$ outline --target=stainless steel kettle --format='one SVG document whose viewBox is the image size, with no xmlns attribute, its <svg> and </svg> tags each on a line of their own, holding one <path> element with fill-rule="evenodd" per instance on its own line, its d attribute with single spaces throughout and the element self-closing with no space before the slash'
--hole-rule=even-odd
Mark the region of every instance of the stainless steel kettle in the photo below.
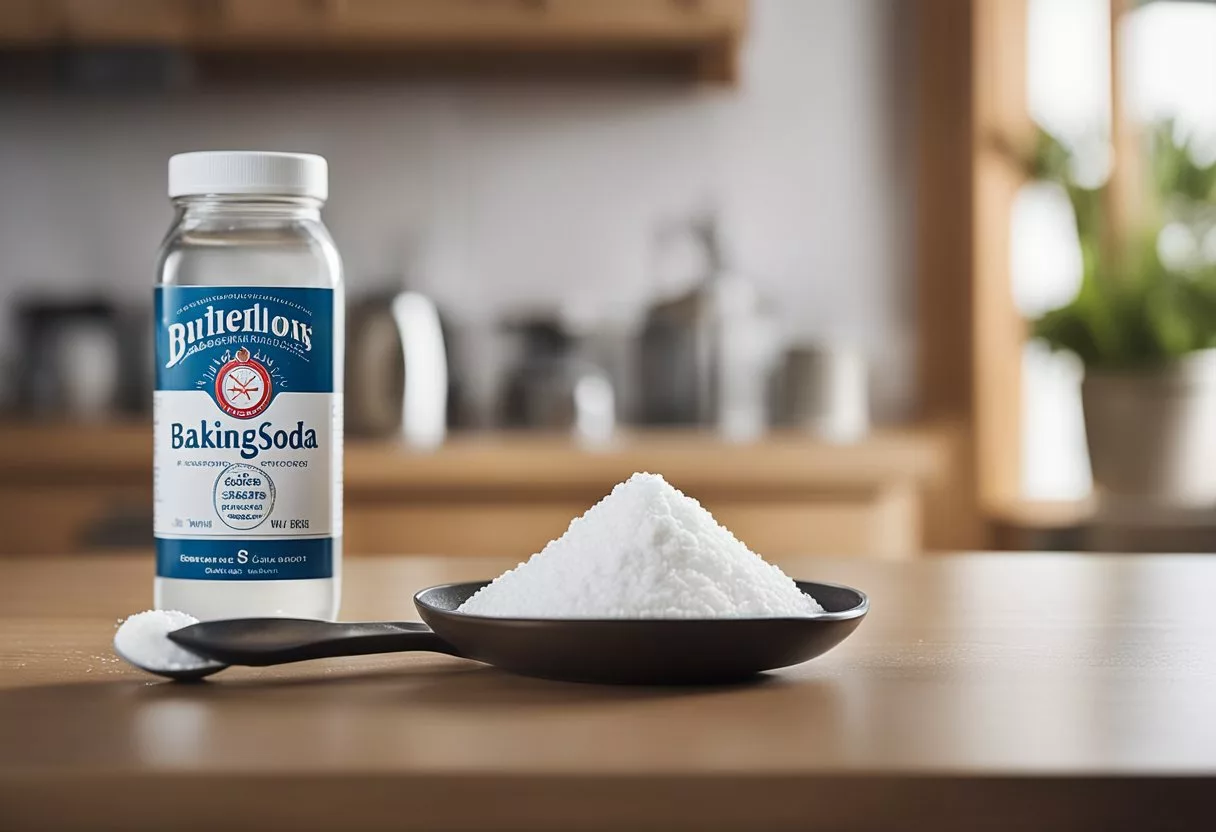
<svg viewBox="0 0 1216 832">
<path fill-rule="evenodd" d="M 776 342 L 775 322 L 764 308 L 758 290 L 749 279 L 725 267 L 715 219 L 711 216 L 695 219 L 686 229 L 705 249 L 707 269 L 701 280 L 687 293 L 655 304 L 649 311 L 638 342 L 637 371 L 640 387 L 640 418 L 643 423 L 661 425 L 713 425 L 728 439 L 745 440 L 757 437 L 766 428 L 768 412 L 767 379 L 774 363 Z"/>
<path fill-rule="evenodd" d="M 391 295 L 378 295 L 353 306 L 348 313 L 345 391 L 345 416 L 347 430 L 354 435 L 381 437 L 400 435 L 408 445 L 423 449 L 438 447 L 445 438 L 448 414 L 449 376 L 446 341 L 439 311 L 431 299 L 419 292 L 406 291 Z"/>
</svg>

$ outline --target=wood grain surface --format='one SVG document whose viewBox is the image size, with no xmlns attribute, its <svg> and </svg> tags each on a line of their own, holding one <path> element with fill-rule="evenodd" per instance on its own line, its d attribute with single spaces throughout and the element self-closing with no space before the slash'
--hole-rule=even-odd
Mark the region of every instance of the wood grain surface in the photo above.
<svg viewBox="0 0 1216 832">
<path fill-rule="evenodd" d="M 150 556 L 10 558 L 0 585 L 0 829 L 681 829 L 1061 829 L 1182 828 L 1204 812 L 1216 763 L 1216 609 L 1216 558 L 1196 556 L 973 555 L 899 562 L 784 558 L 782 565 L 796 577 L 849 583 L 869 592 L 873 611 L 854 636 L 823 658 L 737 686 L 683 689 L 599 687 L 529 680 L 459 659 L 418 654 L 334 660 L 268 670 L 232 669 L 201 685 L 164 684 L 120 664 L 109 650 L 117 618 L 150 605 Z M 378 558 L 348 563 L 344 618 L 410 618 L 412 591 L 431 584 L 490 576 L 513 564 L 502 559 Z"/>
</svg>

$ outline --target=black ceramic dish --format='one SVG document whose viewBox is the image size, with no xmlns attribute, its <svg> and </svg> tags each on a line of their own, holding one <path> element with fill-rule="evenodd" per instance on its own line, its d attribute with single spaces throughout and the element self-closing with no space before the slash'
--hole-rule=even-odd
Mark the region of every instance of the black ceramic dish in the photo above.
<svg viewBox="0 0 1216 832">
<path fill-rule="evenodd" d="M 168 634 L 170 639 L 191 651 L 224 664 L 264 666 L 325 657 L 411 651 L 441 652 L 484 662 L 513 673 L 557 680 L 617 684 L 707 684 L 737 681 L 765 671 L 805 662 L 836 646 L 856 628 L 868 610 L 868 601 L 861 591 L 836 585 L 798 581 L 798 587 L 818 600 L 826 612 L 808 617 L 685 620 L 575 619 L 513 619 L 462 614 L 455 610 L 486 582 L 439 585 L 419 592 L 413 600 L 426 625 L 411 622 L 337 623 L 292 619 L 241 619 L 200 623 Z"/>
<path fill-rule="evenodd" d="M 484 583 L 458 584 L 429 588 L 414 597 L 420 615 L 436 634 L 457 648 L 459 654 L 519 674 L 559 680 L 621 684 L 687 684 L 735 681 L 761 672 L 808 661 L 835 646 L 855 629 L 868 610 L 868 599 L 858 590 L 832 585 L 798 581 L 799 588 L 815 597 L 826 611 L 815 617 L 681 620 L 577 619 L 511 619 L 466 615 L 454 611 Z"/>
</svg>

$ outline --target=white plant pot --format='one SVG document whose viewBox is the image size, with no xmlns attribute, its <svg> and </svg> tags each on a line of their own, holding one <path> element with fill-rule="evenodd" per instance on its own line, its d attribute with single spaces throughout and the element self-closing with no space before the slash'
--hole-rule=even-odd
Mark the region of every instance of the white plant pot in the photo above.
<svg viewBox="0 0 1216 832">
<path fill-rule="evenodd" d="M 1206 350 L 1189 355 L 1165 369 L 1117 372 L 1087 370 L 1082 386 L 1082 400 L 1093 480 L 1105 510 L 1119 506 L 1216 507 L 1216 350 Z"/>
</svg>

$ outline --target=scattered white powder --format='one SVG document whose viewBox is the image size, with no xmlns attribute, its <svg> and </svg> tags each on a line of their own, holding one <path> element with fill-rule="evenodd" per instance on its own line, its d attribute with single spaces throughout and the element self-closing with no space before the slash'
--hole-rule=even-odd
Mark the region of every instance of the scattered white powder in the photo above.
<svg viewBox="0 0 1216 832">
<path fill-rule="evenodd" d="M 460 605 L 459 612 L 488 616 L 530 618 L 658 618 L 787 617 L 817 614 L 822 608 L 777 567 L 764 561 L 724 528 L 698 502 L 671 486 L 659 475 L 639 473 L 614 487 L 610 494 L 570 524 L 566 533 L 516 568 L 507 572 Z"/>
<path fill-rule="evenodd" d="M 187 671 L 215 665 L 213 661 L 199 656 L 177 645 L 167 638 L 167 633 L 197 623 L 198 619 L 183 612 L 164 610 L 150 610 L 129 616 L 119 627 L 114 638 L 114 649 L 123 657 L 144 668 L 160 671 Z"/>
</svg>

